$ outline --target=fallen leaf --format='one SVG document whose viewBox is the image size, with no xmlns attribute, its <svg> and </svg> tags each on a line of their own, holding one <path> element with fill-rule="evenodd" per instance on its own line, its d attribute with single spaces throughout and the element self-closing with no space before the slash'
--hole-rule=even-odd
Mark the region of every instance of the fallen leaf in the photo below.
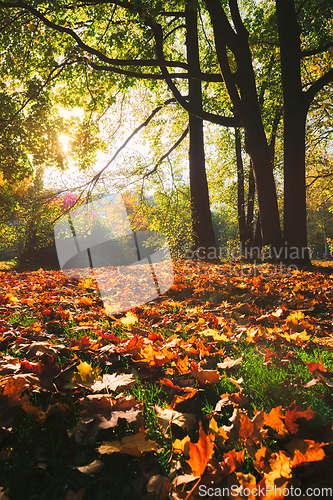
<svg viewBox="0 0 333 500">
<path fill-rule="evenodd" d="M 212 329 L 208 329 L 206 330 L 198 333 L 201 335 L 208 336 L 206 337 L 211 337 L 215 340 L 218 341 L 222 341 L 224 342 L 229 341 L 229 338 L 225 335 L 223 333 L 221 334 L 216 330 Z"/>
<path fill-rule="evenodd" d="M 104 466 L 104 463 L 101 461 L 97 459 L 93 461 L 93 462 L 86 466 L 76 467 L 75 468 L 81 472 L 88 475 L 91 474 L 95 474 L 101 471 L 101 470 Z"/>
<path fill-rule="evenodd" d="M 189 444 L 191 441 L 189 436 L 187 434 L 187 436 L 182 439 L 183 440 L 176 439 L 173 444 L 172 447 L 174 452 L 179 454 L 183 453 L 186 457 L 189 457 Z"/>
<path fill-rule="evenodd" d="M 169 479 L 167 477 L 160 475 L 155 475 L 150 478 L 146 487 L 147 491 L 152 494 L 154 495 L 154 500 L 166 500 L 168 497 L 169 492 L 171 488 L 171 484 Z"/>
<path fill-rule="evenodd" d="M 225 369 L 232 368 L 241 364 L 243 359 L 243 356 L 240 357 L 240 358 L 233 360 L 231 358 L 227 357 L 225 359 L 222 363 L 217 363 L 217 367 L 221 369 Z"/>
<path fill-rule="evenodd" d="M 212 457 L 214 449 L 214 443 L 213 445 L 214 435 L 210 434 L 206 435 L 202 427 L 201 421 L 199 423 L 199 439 L 197 443 L 189 443 L 189 456 L 190 456 L 189 460 L 186 460 L 190 467 L 194 476 L 202 476 L 206 468 L 208 461 Z"/>
<path fill-rule="evenodd" d="M 207 384 L 211 384 L 218 383 L 220 379 L 220 375 L 218 371 L 216 370 L 196 370 L 191 372 L 191 376 L 195 378 L 199 383 L 200 385 L 204 386 Z"/>
<path fill-rule="evenodd" d="M 91 387 L 91 390 L 96 391 L 100 391 L 106 389 L 110 391 L 123 390 L 133 384 L 135 380 L 132 374 L 123 374 L 119 375 L 115 374 L 104 374 L 102 380 L 96 380 Z"/>
<path fill-rule="evenodd" d="M 84 488 L 75 493 L 73 491 L 69 491 L 66 496 L 65 499 L 66 500 L 82 500 L 84 494 L 85 488 Z"/>
<path fill-rule="evenodd" d="M 138 317 L 130 311 L 129 310 L 126 314 L 126 316 L 120 319 L 120 321 L 123 325 L 128 326 L 132 325 L 138 322 Z"/>
<path fill-rule="evenodd" d="M 167 408 L 163 409 L 155 405 L 155 408 L 157 419 L 163 430 L 165 432 L 167 431 L 171 424 L 177 425 L 179 427 L 190 433 L 193 431 L 196 426 L 197 422 L 196 416 L 192 414 L 181 413 L 171 409 Z"/>
<path fill-rule="evenodd" d="M 100 454 L 111 454 L 115 452 L 119 452 L 125 454 L 136 456 L 140 456 L 141 454 L 150 451 L 158 451 L 158 447 L 157 443 L 153 441 L 147 440 L 146 432 L 142 431 L 134 435 L 124 437 L 121 442 L 117 441 L 108 442 L 104 442 L 98 449 Z"/>
</svg>

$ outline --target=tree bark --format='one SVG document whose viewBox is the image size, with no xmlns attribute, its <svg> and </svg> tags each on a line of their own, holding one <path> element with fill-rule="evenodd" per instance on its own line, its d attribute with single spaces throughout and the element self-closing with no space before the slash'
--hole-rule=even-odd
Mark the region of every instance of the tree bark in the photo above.
<svg viewBox="0 0 333 500">
<path fill-rule="evenodd" d="M 244 184 L 244 173 L 242 157 L 241 146 L 241 140 L 240 133 L 239 129 L 235 128 L 235 149 L 236 153 L 237 175 L 237 195 L 238 217 L 238 222 L 240 242 L 242 249 L 246 243 L 247 239 L 247 235 L 245 217 L 245 207 Z"/>
<path fill-rule="evenodd" d="M 191 199 L 192 219 L 194 238 L 194 250 L 200 249 L 199 255 L 205 256 L 208 253 L 212 253 L 208 249 L 216 248 L 216 243 L 213 228 L 206 171 L 204 149 L 203 120 L 193 115 L 189 114 L 189 168 Z M 200 71 L 197 23 L 197 11 L 192 2 L 188 2 L 185 10 L 185 14 L 187 33 L 186 37 L 187 59 L 189 66 L 196 70 Z M 202 94 L 201 83 L 199 80 L 189 79 L 189 104 L 198 109 L 202 109 Z"/>
<path fill-rule="evenodd" d="M 256 86 L 251 54 L 248 41 L 248 33 L 241 19 L 238 9 L 237 0 L 228 0 L 235 30 L 232 27 L 221 5 L 219 0 L 205 0 L 213 26 L 216 50 L 223 79 L 225 83 L 236 114 L 246 132 L 246 148 L 253 162 L 254 177 L 257 189 L 263 244 L 270 244 L 279 251 L 282 246 L 282 237 L 280 225 L 276 191 L 269 148 L 263 125 Z M 232 72 L 229 62 L 227 51 L 227 47 L 231 50 L 235 58 L 237 66 L 237 72 Z"/>
<path fill-rule="evenodd" d="M 302 89 L 300 62 L 301 61 L 300 30 L 293 0 L 276 0 L 276 9 L 280 46 L 281 70 L 284 105 L 284 238 L 288 253 L 288 260 L 301 262 L 305 264 L 310 264 L 309 253 L 307 247 L 306 187 L 305 170 L 305 129 L 307 110 L 307 101 Z"/>
</svg>

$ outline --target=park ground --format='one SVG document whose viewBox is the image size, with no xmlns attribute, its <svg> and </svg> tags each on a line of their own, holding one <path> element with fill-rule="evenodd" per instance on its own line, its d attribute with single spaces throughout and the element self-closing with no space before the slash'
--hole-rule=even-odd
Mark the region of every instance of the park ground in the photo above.
<svg viewBox="0 0 333 500">
<path fill-rule="evenodd" d="M 310 269 L 277 272 L 268 264 L 258 266 L 254 274 L 252 266 L 238 263 L 220 264 L 186 261 L 174 263 L 175 282 L 169 291 L 154 301 L 118 315 L 107 317 L 94 279 L 71 279 L 59 271 L 39 268 L 38 262 L 19 270 L 13 260 L 0 262 L 0 499 L 5 500 L 75 500 L 138 499 L 153 500 L 182 499 L 221 498 L 223 488 L 236 492 L 228 498 L 258 498 L 253 489 L 265 488 L 260 498 L 290 498 L 292 487 L 309 499 L 333 496 L 331 473 L 333 465 L 333 280 L 330 262 L 315 261 Z M 332 487 L 331 495 L 321 492 Z"/>
</svg>

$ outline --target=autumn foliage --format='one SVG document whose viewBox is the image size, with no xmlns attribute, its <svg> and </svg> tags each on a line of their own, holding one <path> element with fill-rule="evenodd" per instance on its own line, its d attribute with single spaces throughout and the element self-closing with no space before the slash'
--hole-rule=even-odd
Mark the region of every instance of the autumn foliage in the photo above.
<svg viewBox="0 0 333 500">
<path fill-rule="evenodd" d="M 325 475 L 332 467 L 332 422 L 317 409 L 290 400 L 269 408 L 254 406 L 255 395 L 246 389 L 245 376 L 237 379 L 234 375 L 247 362 L 242 345 L 261 356 L 262 366 L 274 369 L 295 363 L 310 380 L 283 381 L 288 395 L 288 382 L 305 394 L 315 387 L 318 397 L 328 408 L 332 407 L 333 373 L 321 357 L 308 362 L 295 354 L 319 350 L 332 353 L 332 278 L 311 272 L 296 272 L 272 276 L 264 265 L 260 276 L 229 274 L 227 266 L 186 263 L 174 264 L 175 283 L 167 293 L 153 302 L 114 317 L 106 315 L 94 281 L 90 279 L 75 280 L 53 271 L 1 273 L 0 312 L 0 443 L 5 475 L 14 454 L 16 431 L 28 417 L 44 429 L 58 418 L 70 420 L 74 405 L 77 411 L 74 424 L 68 427 L 68 466 L 88 478 L 107 478 L 110 459 L 118 454 L 140 461 L 141 470 L 134 488 L 123 498 L 168 499 L 199 499 L 200 487 L 229 488 L 233 485 L 239 488 L 239 495 L 230 498 L 242 498 L 241 488 L 255 488 L 271 485 L 281 488 L 310 486 L 319 469 Z M 163 400 L 148 404 L 139 389 L 150 383 L 158 389 Z M 86 488 L 69 488 L 64 485 L 64 500 L 89 498 Z M 93 461 L 80 465 L 76 450 L 90 446 L 94 448 Z M 2 498 L 16 499 L 15 490 L 1 474 Z M 40 453 L 35 464 L 40 474 L 49 472 L 50 465 L 46 456 Z M 160 453 L 168 454 L 167 465 L 147 467 L 147 457 L 157 460 Z M 216 403 L 204 412 L 201 402 L 215 393 Z M 284 498 L 270 493 L 259 498 Z M 124 423 L 129 427 L 123 435 Z"/>
</svg>

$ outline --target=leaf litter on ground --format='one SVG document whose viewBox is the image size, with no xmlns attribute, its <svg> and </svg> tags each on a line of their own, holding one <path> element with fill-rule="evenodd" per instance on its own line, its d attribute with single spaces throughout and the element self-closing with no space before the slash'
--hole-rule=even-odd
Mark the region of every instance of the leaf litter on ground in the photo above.
<svg viewBox="0 0 333 500">
<path fill-rule="evenodd" d="M 65 499 L 111 498 L 112 482 L 118 485 L 118 498 L 171 499 L 203 499 L 201 485 L 216 488 L 274 486 L 287 488 L 291 486 L 304 488 L 317 481 L 318 463 L 324 479 L 333 487 L 329 472 L 332 468 L 333 444 L 332 423 L 333 277 L 310 271 L 271 272 L 270 266 L 263 265 L 258 273 L 242 275 L 240 265 L 234 265 L 232 275 L 229 266 L 186 261 L 174 263 L 175 283 L 168 292 L 156 300 L 118 315 L 107 317 L 94 280 L 68 278 L 59 271 L 12 272 L 0 273 L 2 285 L 0 296 L 0 457 L 3 472 L 0 476 L 2 498 L 19 499 L 20 492 L 10 471 L 15 469 L 16 452 L 24 449 L 19 429 L 32 424 L 51 434 L 59 418 L 66 429 L 65 447 L 68 451 L 63 466 L 71 485 L 76 485 L 76 493 L 58 478 L 57 489 L 52 498 Z M 27 471 L 36 478 L 35 489 L 42 474 L 53 474 L 54 466 L 46 450 L 41 461 L 28 460 Z M 115 455 L 126 457 L 129 470 L 135 471 L 133 480 L 125 473 L 122 487 L 109 473 L 116 468 Z M 279 380 L 278 387 L 269 389 L 267 370 Z M 30 490 L 24 498 L 36 498 L 37 491 Z M 98 480 L 98 493 L 90 484 Z M 269 493 L 260 498 L 279 498 Z"/>
</svg>

